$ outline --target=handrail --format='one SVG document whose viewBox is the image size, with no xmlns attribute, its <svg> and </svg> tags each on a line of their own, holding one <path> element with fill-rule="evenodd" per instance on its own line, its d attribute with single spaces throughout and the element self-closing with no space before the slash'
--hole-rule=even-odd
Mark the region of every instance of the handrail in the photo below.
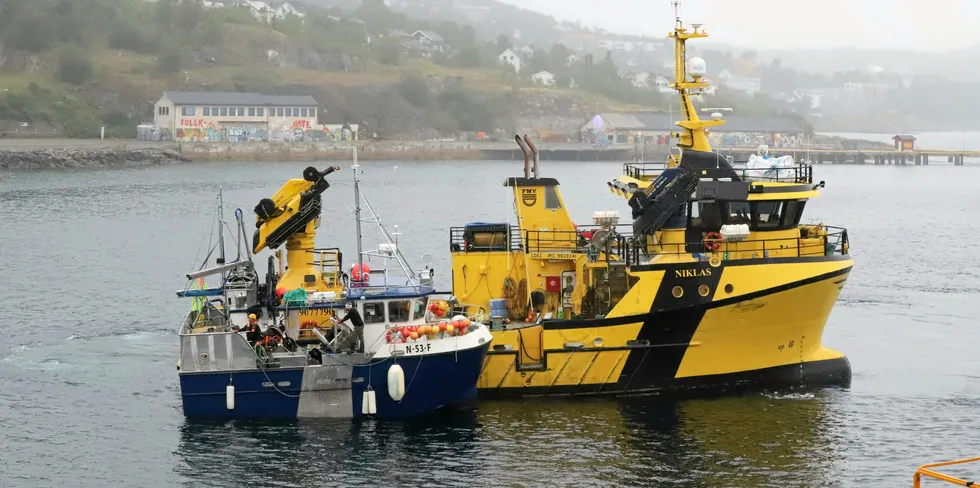
<svg viewBox="0 0 980 488">
<path fill-rule="evenodd" d="M 768 168 L 734 168 L 736 172 L 743 181 L 761 181 L 785 183 L 812 183 L 812 176 L 813 166 L 807 163 L 798 163 L 793 166 Z M 623 174 L 638 180 L 652 179 L 666 168 L 666 163 L 650 162 L 631 162 L 623 164 Z M 769 177 L 765 174 L 775 174 Z"/>
<path fill-rule="evenodd" d="M 913 477 L 913 488 L 921 488 L 921 477 L 931 478 L 950 483 L 959 486 L 969 487 L 974 486 L 975 482 L 966 480 L 933 471 L 931 468 L 943 467 L 947 466 L 963 464 L 980 461 L 980 457 L 971 458 L 923 465 L 917 469 Z"/>
</svg>

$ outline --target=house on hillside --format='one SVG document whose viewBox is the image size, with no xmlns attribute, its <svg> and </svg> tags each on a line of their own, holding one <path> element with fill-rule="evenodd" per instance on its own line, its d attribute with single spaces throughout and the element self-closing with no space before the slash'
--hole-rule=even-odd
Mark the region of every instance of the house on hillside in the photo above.
<svg viewBox="0 0 980 488">
<path fill-rule="evenodd" d="M 628 79 L 634 87 L 641 88 L 646 88 L 650 87 L 650 82 L 651 74 L 647 72 L 639 72 L 641 73 L 629 74 Z"/>
<path fill-rule="evenodd" d="M 519 73 L 523 68 L 526 63 L 520 54 L 511 49 L 507 49 L 498 55 L 498 62 L 508 65 L 513 69 L 515 73 Z"/>
<path fill-rule="evenodd" d="M 659 93 L 673 93 L 675 90 L 670 86 L 671 82 L 663 76 L 657 76 L 654 82 L 656 89 Z"/>
<path fill-rule="evenodd" d="M 531 78 L 534 84 L 543 86 L 550 87 L 555 85 L 556 79 L 555 75 L 547 71 L 541 71 L 534 74 Z"/>
<path fill-rule="evenodd" d="M 669 134 L 676 129 L 677 114 L 642 112 L 638 113 L 599 113 L 581 128 L 582 140 L 596 144 L 631 144 L 639 142 L 658 144 L 671 144 Z M 725 124 L 711 128 L 709 132 L 709 141 L 713 146 L 726 147 L 754 147 L 766 143 L 772 147 L 794 147 L 800 144 L 804 131 L 792 118 L 777 116 L 741 116 L 733 115 L 724 118 Z"/>
<path fill-rule="evenodd" d="M 255 18 L 266 23 L 270 23 L 273 19 L 277 19 L 281 20 L 291 16 L 302 18 L 306 15 L 301 12 L 288 2 L 284 2 L 276 8 L 265 2 L 256 0 L 245 0 L 241 5 L 249 9 L 250 14 Z"/>
<path fill-rule="evenodd" d="M 742 93 L 748 96 L 753 96 L 761 90 L 761 79 L 754 77 L 736 76 L 726 69 L 719 73 L 718 77 L 722 85 L 734 90 Z"/>
<path fill-rule="evenodd" d="M 431 47 L 431 50 L 439 52 L 445 52 L 447 47 L 445 40 L 438 34 L 432 31 L 426 30 L 416 30 L 410 37 L 424 45 Z"/>
</svg>

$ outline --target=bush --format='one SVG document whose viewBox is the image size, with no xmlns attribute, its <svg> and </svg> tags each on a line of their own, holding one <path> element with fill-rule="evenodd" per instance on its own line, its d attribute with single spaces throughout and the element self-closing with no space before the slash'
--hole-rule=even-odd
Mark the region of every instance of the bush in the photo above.
<svg viewBox="0 0 980 488">
<path fill-rule="evenodd" d="M 59 57 L 58 70 L 58 79 L 64 82 L 76 85 L 81 85 L 91 80 L 94 74 L 94 68 L 86 53 L 81 49 L 76 47 L 72 47 L 62 51 Z"/>
<path fill-rule="evenodd" d="M 395 42 L 388 40 L 375 43 L 372 47 L 372 54 L 376 60 L 383 64 L 393 66 L 399 64 L 402 56 L 400 47 Z"/>
<path fill-rule="evenodd" d="M 179 71 L 182 63 L 182 57 L 180 51 L 174 48 L 170 48 L 158 57 L 157 64 L 158 71 L 162 74 L 171 74 Z"/>
<path fill-rule="evenodd" d="M 411 104 L 424 109 L 429 107 L 430 103 L 430 94 L 428 86 L 424 77 L 421 74 L 415 73 L 404 76 L 398 85 L 398 89 L 401 96 L 407 100 Z"/>
<path fill-rule="evenodd" d="M 115 49 L 126 50 L 137 52 L 144 52 L 144 41 L 139 31 L 135 28 L 128 24 L 123 23 L 115 26 L 110 33 L 108 39 L 109 46 Z M 148 45 L 152 45 L 152 43 L 145 43 Z"/>
</svg>

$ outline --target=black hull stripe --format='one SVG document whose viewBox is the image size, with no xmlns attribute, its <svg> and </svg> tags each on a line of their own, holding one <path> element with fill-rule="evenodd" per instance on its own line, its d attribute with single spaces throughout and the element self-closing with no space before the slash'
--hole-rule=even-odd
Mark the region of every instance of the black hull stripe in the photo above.
<svg viewBox="0 0 980 488">
<path fill-rule="evenodd" d="M 849 267 L 820 275 L 747 294 L 693 306 L 708 310 L 725 306 L 735 303 L 751 300 L 834 278 L 849 273 L 852 267 Z M 622 325 L 645 321 L 653 315 L 662 312 L 652 311 L 646 313 L 619 317 L 587 320 L 564 320 L 546 321 L 542 323 L 544 330 L 562 330 L 601 327 Z"/>
<path fill-rule="evenodd" d="M 834 359 L 797 363 L 750 371 L 674 379 L 658 384 L 647 384 L 637 388 L 622 387 L 616 383 L 578 385 L 480 389 L 479 394 L 481 398 L 499 398 L 557 396 L 593 396 L 600 395 L 623 396 L 643 396 L 656 395 L 674 398 L 702 397 L 767 390 L 782 390 L 812 387 L 838 387 L 849 388 L 851 384 L 851 367 L 846 357 Z"/>
</svg>

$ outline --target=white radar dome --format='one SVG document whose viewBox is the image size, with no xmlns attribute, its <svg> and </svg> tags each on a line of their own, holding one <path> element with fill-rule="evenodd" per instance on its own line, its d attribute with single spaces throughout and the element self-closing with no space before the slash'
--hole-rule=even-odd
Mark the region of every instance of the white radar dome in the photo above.
<svg viewBox="0 0 980 488">
<path fill-rule="evenodd" d="M 694 77 L 701 77 L 706 75 L 706 63 L 702 58 L 698 57 L 694 57 L 690 59 L 688 69 L 688 74 Z"/>
<path fill-rule="evenodd" d="M 714 120 L 721 120 L 722 118 L 722 114 L 719 112 L 714 112 L 711 114 L 711 118 Z"/>
</svg>

